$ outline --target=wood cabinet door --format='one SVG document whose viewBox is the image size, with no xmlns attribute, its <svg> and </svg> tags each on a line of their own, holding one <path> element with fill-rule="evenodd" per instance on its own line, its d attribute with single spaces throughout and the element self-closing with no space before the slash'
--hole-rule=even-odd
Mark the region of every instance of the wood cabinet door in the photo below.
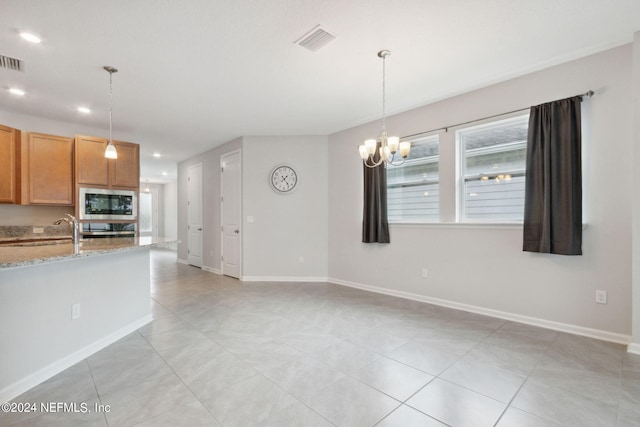
<svg viewBox="0 0 640 427">
<path fill-rule="evenodd" d="M 112 141 L 116 147 L 118 158 L 114 160 L 110 160 L 110 186 L 115 187 L 122 187 L 139 188 L 139 145 L 120 141 Z"/>
<path fill-rule="evenodd" d="M 85 136 L 76 136 L 76 149 L 75 153 L 76 175 L 77 184 L 89 184 L 107 186 L 109 185 L 109 165 L 108 160 L 104 156 L 104 152 L 108 143 L 108 140 L 101 138 Z"/>
<path fill-rule="evenodd" d="M 28 197 L 29 204 L 64 205 L 73 205 L 74 199 L 73 163 L 74 153 L 74 139 L 70 138 L 41 134 L 29 133 L 28 138 L 28 146 L 26 152 L 28 159 L 28 168 L 27 176 L 29 192 Z"/>
<path fill-rule="evenodd" d="M 18 130 L 0 125 L 0 203 L 16 203 L 17 191 L 16 183 L 17 175 L 17 139 Z"/>
</svg>

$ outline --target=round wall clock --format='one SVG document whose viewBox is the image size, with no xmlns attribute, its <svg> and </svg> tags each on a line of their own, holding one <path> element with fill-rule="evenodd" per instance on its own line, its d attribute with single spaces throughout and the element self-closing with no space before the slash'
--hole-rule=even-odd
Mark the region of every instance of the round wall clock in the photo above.
<svg viewBox="0 0 640 427">
<path fill-rule="evenodd" d="M 296 171 L 292 167 L 285 165 L 279 165 L 273 169 L 270 175 L 270 183 L 272 187 L 277 193 L 282 194 L 287 194 L 291 192 L 296 186 L 298 182 L 298 177 Z"/>
</svg>

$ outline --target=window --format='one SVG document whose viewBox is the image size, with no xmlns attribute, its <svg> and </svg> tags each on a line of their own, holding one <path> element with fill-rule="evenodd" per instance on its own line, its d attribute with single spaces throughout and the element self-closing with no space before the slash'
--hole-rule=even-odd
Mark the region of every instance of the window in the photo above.
<svg viewBox="0 0 640 427">
<path fill-rule="evenodd" d="M 419 222 L 438 221 L 439 217 L 439 160 L 438 139 L 437 135 L 412 141 L 411 151 L 404 164 L 399 166 L 387 165 L 387 176 L 388 220 L 392 222 Z"/>
<path fill-rule="evenodd" d="M 456 134 L 460 168 L 458 191 L 458 220 L 462 222 L 522 222 L 524 209 L 525 169 L 527 132 L 528 128 L 528 115 L 526 115 L 458 130 Z"/>
</svg>

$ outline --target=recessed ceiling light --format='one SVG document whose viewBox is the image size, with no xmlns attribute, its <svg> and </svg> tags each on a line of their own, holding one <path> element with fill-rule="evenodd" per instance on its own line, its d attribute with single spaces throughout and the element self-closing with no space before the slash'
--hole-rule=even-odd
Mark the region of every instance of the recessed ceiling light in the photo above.
<svg viewBox="0 0 640 427">
<path fill-rule="evenodd" d="M 82 106 L 77 108 L 77 111 L 84 114 L 88 114 L 92 112 L 91 111 L 89 108 L 83 107 Z"/>
<path fill-rule="evenodd" d="M 25 91 L 21 89 L 17 88 L 10 88 L 9 91 L 11 93 L 18 96 L 23 96 L 25 95 Z"/>
<path fill-rule="evenodd" d="M 165 171 L 163 171 L 162 174 L 163 176 L 167 176 L 169 174 Z"/>
<path fill-rule="evenodd" d="M 152 155 L 154 156 L 152 157 L 159 158 L 161 157 L 161 154 L 157 152 L 154 152 Z"/>
<path fill-rule="evenodd" d="M 25 32 L 20 33 L 20 35 L 23 39 L 32 43 L 41 43 L 41 39 L 37 36 L 33 34 Z"/>
</svg>

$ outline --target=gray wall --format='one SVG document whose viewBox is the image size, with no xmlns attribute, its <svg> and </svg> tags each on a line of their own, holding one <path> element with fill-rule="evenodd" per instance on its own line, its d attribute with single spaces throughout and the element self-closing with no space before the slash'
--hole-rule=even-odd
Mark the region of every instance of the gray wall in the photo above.
<svg viewBox="0 0 640 427">
<path fill-rule="evenodd" d="M 633 343 L 630 347 L 631 351 L 640 354 L 640 192 L 637 187 L 640 182 L 640 32 L 636 32 L 634 37 L 633 52 L 633 95 L 634 103 L 633 107 L 634 117 L 633 156 L 633 169 L 634 173 L 632 190 L 633 212 L 633 248 L 632 252 L 633 278 L 632 304 L 633 308 L 632 331 L 633 329 Z"/>
<path fill-rule="evenodd" d="M 367 287 L 392 294 L 409 296 L 433 302 L 625 342 L 631 332 L 631 218 L 632 162 L 629 154 L 632 148 L 632 102 L 631 98 L 632 48 L 628 45 L 419 108 L 388 118 L 387 127 L 392 134 L 407 135 L 517 109 L 594 90 L 597 94 L 583 103 L 585 133 L 583 138 L 584 170 L 584 207 L 587 226 L 584 232 L 584 256 L 575 257 L 522 253 L 522 226 L 426 225 L 391 225 L 391 245 L 365 245 L 360 242 L 362 199 L 362 171 L 356 148 L 357 143 L 379 132 L 380 122 L 374 122 L 333 134 L 329 138 L 329 191 L 331 195 L 329 214 L 329 276 L 331 281 L 354 286 Z M 440 171 L 442 203 L 452 207 L 455 192 L 454 131 L 441 134 L 441 158 Z M 609 299 L 608 305 L 595 305 L 594 298 L 595 289 L 607 290 Z M 428 268 L 428 278 L 421 278 L 420 268 Z M 452 219 L 452 211 L 444 216 Z"/>
<path fill-rule="evenodd" d="M 243 137 L 243 203 L 244 219 L 243 258 L 244 263 L 243 280 L 326 280 L 327 275 L 328 213 L 327 170 L 327 136 L 279 136 L 275 137 Z M 272 190 L 269 181 L 270 173 L 277 165 L 287 164 L 297 170 L 299 181 L 292 194 L 281 195 Z M 247 223 L 247 216 L 254 216 L 255 223 Z M 300 257 L 305 261 L 301 264 Z"/>
<path fill-rule="evenodd" d="M 187 173 L 189 166 L 199 163 L 203 163 L 203 268 L 215 272 L 220 272 L 221 239 L 220 224 L 220 157 L 224 154 L 242 148 L 242 280 L 327 280 L 327 225 L 328 205 L 327 182 L 327 136 L 294 136 L 264 137 L 252 136 L 237 139 L 182 162 L 178 166 L 178 236 L 182 243 L 178 247 L 178 258 L 184 262 L 187 258 Z M 270 189 L 269 174 L 274 167 L 283 163 L 291 165 L 298 171 L 300 179 L 298 188 L 290 195 L 280 195 Z M 254 217 L 254 223 L 247 223 L 247 216 Z M 299 263 L 299 257 L 304 257 L 304 263 Z"/>
</svg>

